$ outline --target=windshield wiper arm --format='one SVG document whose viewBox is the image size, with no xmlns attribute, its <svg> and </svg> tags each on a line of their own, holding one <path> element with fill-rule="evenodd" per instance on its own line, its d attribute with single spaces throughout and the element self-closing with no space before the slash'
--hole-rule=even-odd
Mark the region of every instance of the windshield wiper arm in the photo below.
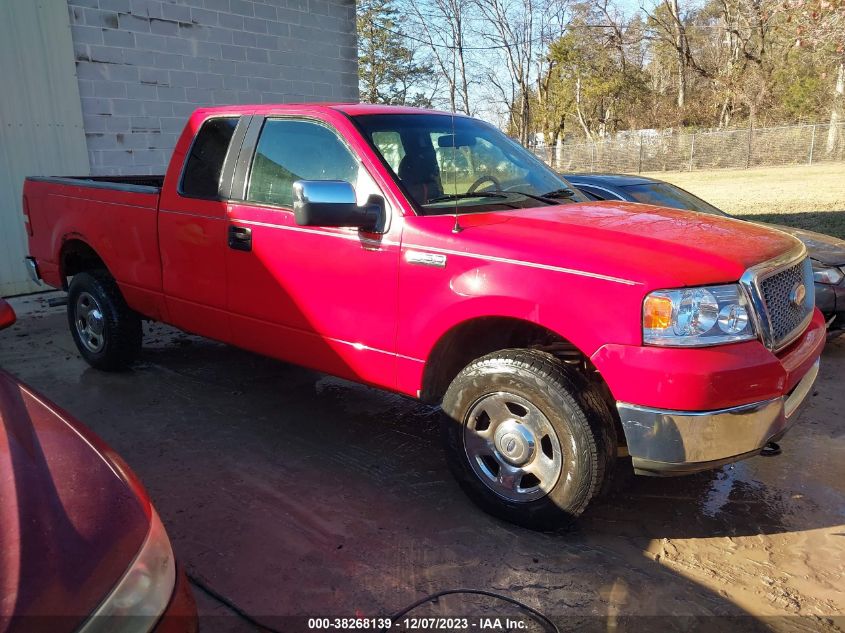
<svg viewBox="0 0 845 633">
<path fill-rule="evenodd" d="M 426 203 L 433 203 L 454 200 L 472 198 L 507 198 L 507 196 L 494 192 L 473 192 L 471 193 L 460 193 L 443 195 L 429 200 Z"/>
</svg>

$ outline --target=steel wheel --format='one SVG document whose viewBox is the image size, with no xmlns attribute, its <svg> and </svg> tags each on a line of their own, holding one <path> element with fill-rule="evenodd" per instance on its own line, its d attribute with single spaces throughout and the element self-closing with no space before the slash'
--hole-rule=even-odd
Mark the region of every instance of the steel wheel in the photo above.
<svg viewBox="0 0 845 633">
<path fill-rule="evenodd" d="M 520 396 L 505 392 L 497 392 L 481 397 L 471 408 L 464 426 L 464 447 L 472 469 L 482 482 L 499 496 L 514 502 L 528 502 L 544 497 L 555 485 L 561 473 L 563 460 L 559 440 L 553 427 L 545 415 L 533 404 Z"/>
<path fill-rule="evenodd" d="M 75 326 L 81 342 L 91 353 L 99 353 L 105 347 L 105 323 L 102 309 L 94 296 L 87 292 L 81 292 L 76 300 L 74 319 Z"/>
</svg>

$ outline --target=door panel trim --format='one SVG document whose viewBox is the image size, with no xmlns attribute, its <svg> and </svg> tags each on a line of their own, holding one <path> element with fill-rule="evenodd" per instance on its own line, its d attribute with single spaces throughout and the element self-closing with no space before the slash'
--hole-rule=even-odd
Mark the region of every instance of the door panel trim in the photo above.
<svg viewBox="0 0 845 633">
<path fill-rule="evenodd" d="M 388 240 L 383 240 L 376 237 L 371 238 L 367 235 L 363 235 L 357 232 L 341 233 L 303 227 L 268 223 L 231 217 L 229 222 L 254 226 L 259 226 L 268 228 L 298 232 L 362 242 L 377 243 L 383 246 L 400 246 L 399 242 Z"/>
<path fill-rule="evenodd" d="M 216 216 L 212 216 L 204 215 L 196 213 L 183 211 L 177 211 L 163 208 L 159 209 L 159 213 L 171 214 L 174 215 L 187 216 L 195 218 L 219 221 L 225 221 L 227 218 Z"/>
</svg>

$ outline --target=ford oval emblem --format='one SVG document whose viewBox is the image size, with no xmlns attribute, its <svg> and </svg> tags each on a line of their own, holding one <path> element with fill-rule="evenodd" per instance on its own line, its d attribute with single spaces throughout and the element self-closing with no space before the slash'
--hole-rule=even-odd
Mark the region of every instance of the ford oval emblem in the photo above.
<svg viewBox="0 0 845 633">
<path fill-rule="evenodd" d="M 802 305 L 806 296 L 806 289 L 803 283 L 799 282 L 794 286 L 790 292 L 789 299 L 793 306 L 799 307 Z"/>
</svg>

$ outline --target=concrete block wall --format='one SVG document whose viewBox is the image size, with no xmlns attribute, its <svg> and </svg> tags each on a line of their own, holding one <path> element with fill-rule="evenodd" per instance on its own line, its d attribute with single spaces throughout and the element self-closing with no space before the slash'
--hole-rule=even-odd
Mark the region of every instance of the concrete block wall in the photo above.
<svg viewBox="0 0 845 633">
<path fill-rule="evenodd" d="M 358 101 L 355 0 L 68 0 L 77 76 L 92 175 L 163 174 L 172 149 L 191 111 L 200 106 L 253 103 L 320 101 Z"/>
</svg>

